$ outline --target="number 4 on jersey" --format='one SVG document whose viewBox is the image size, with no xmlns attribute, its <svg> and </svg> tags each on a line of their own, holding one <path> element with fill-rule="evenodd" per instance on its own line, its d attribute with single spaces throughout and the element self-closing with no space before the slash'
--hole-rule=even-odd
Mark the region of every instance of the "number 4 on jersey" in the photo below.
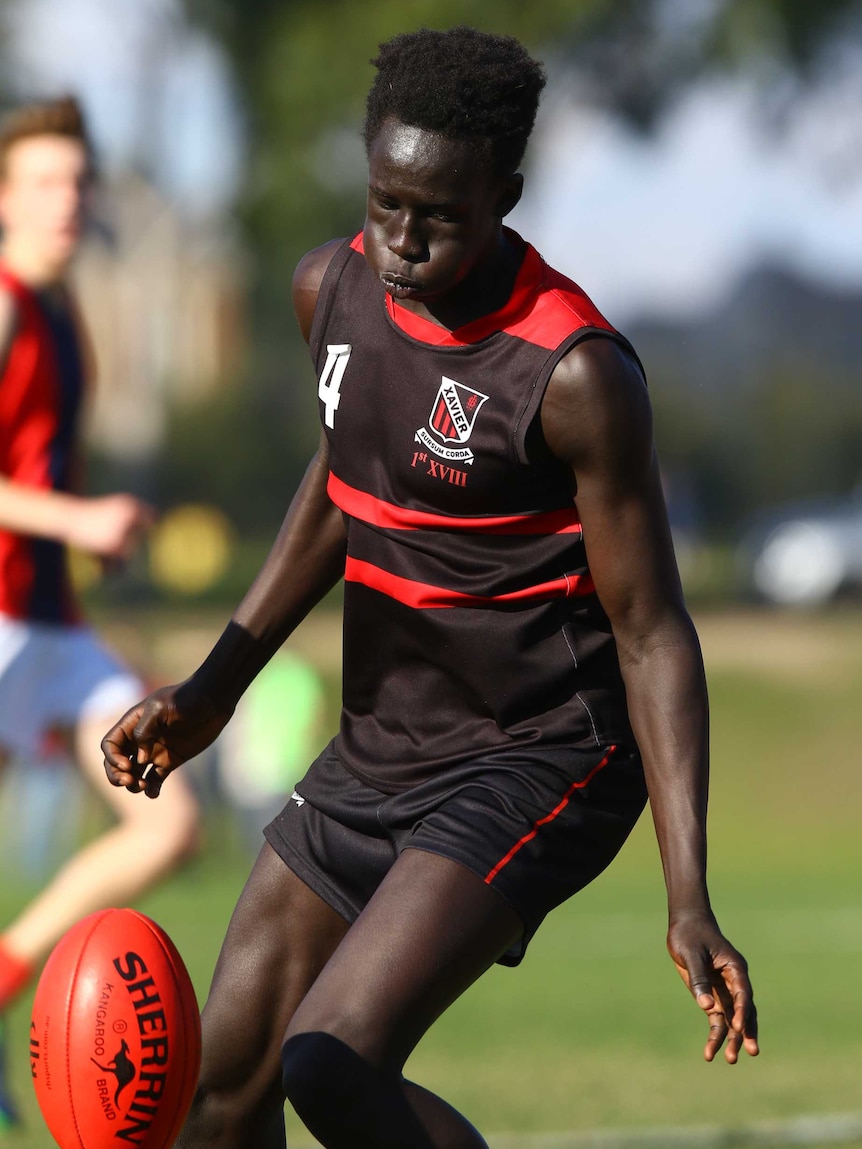
<svg viewBox="0 0 862 1149">
<path fill-rule="evenodd" d="M 340 388 L 343 377 L 350 355 L 352 345 L 327 345 L 327 359 L 319 381 L 319 398 L 324 405 L 324 420 L 327 427 L 334 428 L 334 418 L 340 402 Z"/>
</svg>

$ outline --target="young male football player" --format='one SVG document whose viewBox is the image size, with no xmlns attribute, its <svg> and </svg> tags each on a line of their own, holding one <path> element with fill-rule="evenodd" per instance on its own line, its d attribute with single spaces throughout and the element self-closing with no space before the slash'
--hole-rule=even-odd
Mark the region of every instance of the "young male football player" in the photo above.
<svg viewBox="0 0 862 1149">
<path fill-rule="evenodd" d="M 757 1054 L 755 1011 L 745 961 L 718 930 L 706 886 L 707 700 L 698 641 L 684 606 L 659 484 L 645 379 L 635 354 L 580 290 L 502 223 L 522 194 L 518 169 L 536 112 L 544 73 L 516 40 L 460 28 L 400 35 L 381 47 L 365 123 L 369 176 L 365 230 L 310 252 L 295 271 L 295 305 L 318 372 L 322 439 L 268 560 L 210 656 L 185 683 L 155 693 L 124 716 L 103 742 L 111 781 L 155 797 L 169 773 L 210 741 L 265 661 L 336 580 L 345 579 L 343 712 L 340 730 L 266 831 L 266 843 L 233 915 L 204 1014 L 204 1057 L 199 1092 L 180 1144 L 204 1148 L 282 1146 L 284 1096 L 323 1146 L 474 1149 L 486 1142 L 448 1103 L 401 1077 L 405 1060 L 435 1018 L 495 961 L 516 965 L 545 914 L 593 879 L 614 857 L 650 796 L 668 889 L 670 954 L 710 1024 L 705 1057 Z"/>
<path fill-rule="evenodd" d="M 0 125 L 0 597 L 0 766 L 13 755 L 32 761 L 48 737 L 63 736 L 82 772 L 110 804 L 119 823 L 72 858 L 28 907 L 0 933 L 0 1015 L 27 983 L 37 966 L 73 921 L 98 908 L 130 901 L 170 869 L 189 851 L 195 836 L 196 806 L 185 782 L 171 795 L 165 811 L 150 810 L 105 785 L 98 745 L 107 720 L 141 693 L 140 682 L 103 646 L 84 623 L 70 587 L 66 564 L 66 547 L 74 546 L 112 564 L 128 559 L 153 521 L 152 509 L 127 493 L 89 499 L 77 493 L 76 476 L 80 415 L 89 378 L 86 336 L 65 277 L 80 239 L 92 169 L 91 150 L 81 109 L 72 98 L 20 107 Z M 15 1120 L 4 1079 L 0 1029 L 0 1128 Z"/>
</svg>

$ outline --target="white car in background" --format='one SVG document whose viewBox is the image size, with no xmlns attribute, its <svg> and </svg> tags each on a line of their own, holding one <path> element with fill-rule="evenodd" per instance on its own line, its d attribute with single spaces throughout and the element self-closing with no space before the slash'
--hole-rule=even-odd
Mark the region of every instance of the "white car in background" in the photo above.
<svg viewBox="0 0 862 1149">
<path fill-rule="evenodd" d="M 759 596 L 778 605 L 797 606 L 815 606 L 828 602 L 840 592 L 851 589 L 862 589 L 862 490 L 847 499 L 798 505 L 782 509 L 764 517 L 747 535 L 742 545 L 742 563 L 747 583 Z"/>
</svg>

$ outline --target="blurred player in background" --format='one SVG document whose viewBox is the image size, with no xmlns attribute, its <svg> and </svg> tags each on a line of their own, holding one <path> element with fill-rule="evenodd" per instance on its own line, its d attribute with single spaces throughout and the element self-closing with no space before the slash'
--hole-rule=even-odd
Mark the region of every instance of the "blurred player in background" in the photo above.
<svg viewBox="0 0 862 1149">
<path fill-rule="evenodd" d="M 105 784 L 98 741 L 110 716 L 140 694 L 141 684 L 97 639 L 83 621 L 67 577 L 67 547 L 76 547 L 110 566 L 128 560 L 154 521 L 152 509 L 127 493 L 89 499 L 76 493 L 80 414 L 91 375 L 89 350 L 83 326 L 65 277 L 80 240 L 93 172 L 92 154 L 83 115 L 75 99 L 67 98 L 19 108 L 0 125 L 0 616 L 0 766 L 13 756 L 33 760 L 47 739 L 62 733 L 79 768 L 110 806 L 119 823 L 74 856 L 13 923 L 0 932 L 0 1129 L 16 1119 L 3 1078 L 2 1015 L 61 935 L 80 917 L 100 907 L 126 904 L 169 871 L 194 847 L 197 822 L 196 804 L 186 784 L 177 787 L 162 810 L 136 802 Z"/>
<path fill-rule="evenodd" d="M 755 1009 L 745 960 L 720 932 L 706 886 L 707 700 L 699 643 L 683 602 L 659 481 L 646 383 L 635 353 L 581 292 L 502 222 L 521 197 L 520 165 L 544 82 L 543 68 L 512 38 L 459 28 L 404 34 L 381 46 L 364 124 L 369 173 L 365 230 L 309 252 L 293 277 L 296 313 L 317 367 L 323 436 L 269 558 L 215 648 L 189 680 L 155 693 L 124 716 L 103 742 L 111 780 L 155 797 L 172 770 L 207 745 L 226 723 L 245 688 L 289 633 L 337 580 L 345 578 L 343 708 L 339 734 L 313 764 L 275 821 L 229 926 L 204 1014 L 201 1084 L 181 1142 L 183 1149 L 281 1149 L 284 1096 L 326 1149 L 483 1149 L 482 1135 L 445 1102 L 401 1076 L 406 1059 L 433 1021 L 494 962 L 516 965 L 546 913 L 594 879 L 619 851 L 649 795 L 664 866 L 669 908 L 668 949 L 710 1027 L 704 1056 L 757 1054 Z"/>
</svg>

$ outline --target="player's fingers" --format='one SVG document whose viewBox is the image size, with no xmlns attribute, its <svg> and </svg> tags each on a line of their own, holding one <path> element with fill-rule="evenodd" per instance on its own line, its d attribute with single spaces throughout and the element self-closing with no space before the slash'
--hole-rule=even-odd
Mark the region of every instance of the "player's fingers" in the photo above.
<svg viewBox="0 0 862 1149">
<path fill-rule="evenodd" d="M 756 1013 L 754 1009 L 753 992 L 744 959 L 740 955 L 739 960 L 732 959 L 723 963 L 720 959 L 717 963 L 719 977 L 716 980 L 717 991 L 733 1030 L 744 1033 L 752 1022 L 756 1025 Z"/>
<path fill-rule="evenodd" d="M 119 765 L 105 758 L 104 763 L 105 772 L 109 782 L 116 787 L 130 787 L 134 781 L 136 776 L 130 765 L 130 760 L 125 758 L 125 766 Z"/>
<path fill-rule="evenodd" d="M 159 766 L 151 766 L 144 779 L 144 791 L 147 797 L 153 799 L 158 797 L 165 779 L 170 771 L 167 767 Z"/>
<path fill-rule="evenodd" d="M 130 711 L 104 736 L 100 744 L 104 757 L 109 761 L 118 766 L 123 765 L 135 748 L 134 740 L 128 731 L 131 724 L 127 721 L 130 717 Z"/>
<path fill-rule="evenodd" d="M 728 1026 L 731 1026 L 735 1013 L 735 1003 L 730 989 L 727 984 L 723 970 L 722 973 L 713 973 L 713 993 L 716 1000 L 717 1007 L 721 1009 L 726 1017 Z"/>
<path fill-rule="evenodd" d="M 157 746 L 163 733 L 162 712 L 160 704 L 148 703 L 134 728 L 133 735 L 136 746 L 138 765 L 145 767 L 154 761 Z"/>
<path fill-rule="evenodd" d="M 724 1042 L 728 1034 L 728 1025 L 724 1014 L 721 1010 L 715 1009 L 708 1012 L 709 1024 L 709 1032 L 704 1051 L 704 1057 L 706 1061 L 711 1062 Z"/>
<path fill-rule="evenodd" d="M 134 781 L 135 774 L 132 764 L 135 757 L 137 748 L 134 738 L 128 732 L 131 721 L 137 716 L 132 712 L 128 712 L 120 722 L 106 734 L 101 743 L 101 747 L 104 757 L 104 767 L 109 781 L 116 786 L 127 786 Z"/>
<path fill-rule="evenodd" d="M 132 793 L 141 793 L 145 788 L 145 779 L 144 774 L 146 766 L 138 762 L 136 758 L 130 759 L 130 780 L 125 784 L 125 788 Z"/>
<path fill-rule="evenodd" d="M 133 754 L 118 759 L 110 760 L 106 757 L 104 761 L 104 766 L 109 782 L 116 787 L 123 787 L 134 793 L 139 792 L 142 787 L 142 780 L 143 768 L 137 763 L 135 754 Z"/>
<path fill-rule="evenodd" d="M 739 1049 L 742 1043 L 742 1034 L 729 1027 L 727 1034 L 724 1054 L 727 1064 L 736 1064 L 738 1060 Z"/>
<path fill-rule="evenodd" d="M 713 972 L 702 955 L 689 955 L 684 966 L 674 962 L 698 1005 L 706 1012 L 713 1010 L 716 1004 L 713 988 Z"/>
<path fill-rule="evenodd" d="M 731 994 L 734 1005 L 732 1020 L 732 1029 L 739 1035 L 742 1046 L 750 1056 L 757 1056 L 759 1052 L 758 1035 L 758 1018 L 751 985 L 746 974 L 732 983 Z"/>
<path fill-rule="evenodd" d="M 753 995 L 744 960 L 740 958 L 740 962 L 732 962 L 720 969 L 720 976 L 715 979 L 715 995 L 724 1019 L 725 1035 L 724 1057 L 728 1064 L 737 1064 L 740 1049 L 744 1047 L 751 1055 L 756 1056 L 758 1051 L 756 1036 L 756 1012 L 753 1001 Z M 720 1046 L 712 1043 L 713 1054 Z M 754 1026 L 750 1031 L 747 1026 Z"/>
<path fill-rule="evenodd" d="M 732 968 L 725 976 L 729 983 L 729 991 L 733 1004 L 732 1023 L 734 1028 L 740 1032 L 752 1032 L 756 1037 L 757 1014 L 753 998 L 753 990 L 746 969 Z"/>
</svg>

